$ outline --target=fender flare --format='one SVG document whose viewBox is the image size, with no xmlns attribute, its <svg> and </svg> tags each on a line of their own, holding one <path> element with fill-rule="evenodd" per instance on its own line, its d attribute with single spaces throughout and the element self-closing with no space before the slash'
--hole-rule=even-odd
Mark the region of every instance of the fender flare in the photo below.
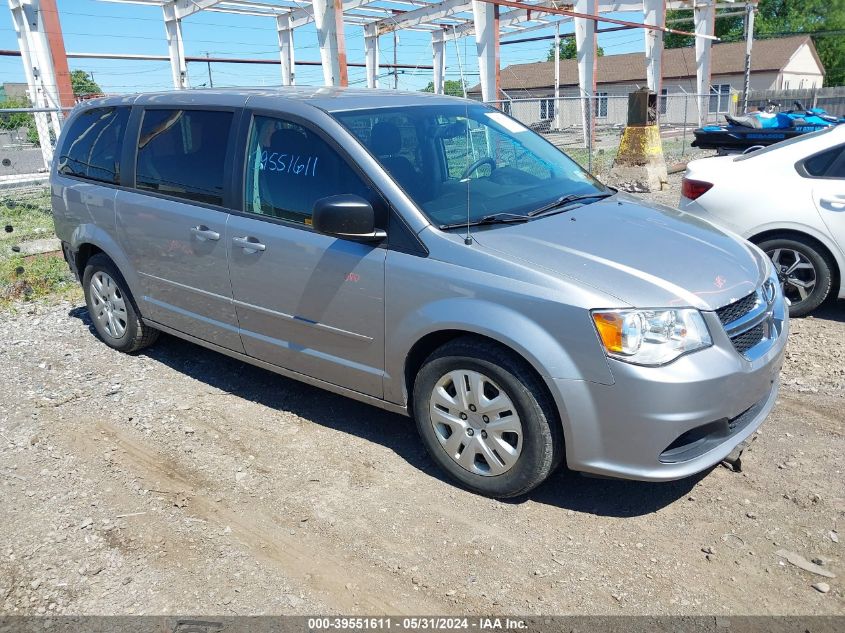
<svg viewBox="0 0 845 633">
<path fill-rule="evenodd" d="M 107 231 L 91 223 L 77 225 L 70 237 L 70 248 L 74 253 L 78 252 L 83 245 L 87 244 L 97 247 L 114 262 L 129 287 L 129 290 L 137 304 L 142 297 L 140 279 L 122 249 L 116 241 Z M 85 270 L 79 270 L 81 280 Z"/>
<path fill-rule="evenodd" d="M 428 335 L 446 331 L 456 331 L 483 336 L 508 347 L 527 361 L 546 383 L 555 378 L 584 379 L 613 385 L 613 378 L 605 358 L 602 365 L 603 371 L 585 375 L 585 369 L 579 366 L 564 346 L 543 327 L 523 314 L 500 304 L 464 297 L 451 297 L 428 304 L 418 311 L 411 313 L 392 327 L 385 343 L 387 350 L 397 350 L 386 355 L 386 372 L 385 399 L 406 404 L 408 397 L 404 376 L 410 352 L 417 343 Z M 600 353 L 596 334 L 596 339 L 597 353 Z"/>
</svg>

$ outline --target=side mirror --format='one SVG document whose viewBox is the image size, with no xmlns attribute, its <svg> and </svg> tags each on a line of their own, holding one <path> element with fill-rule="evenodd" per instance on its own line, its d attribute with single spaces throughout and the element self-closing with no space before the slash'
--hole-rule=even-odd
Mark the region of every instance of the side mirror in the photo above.
<svg viewBox="0 0 845 633">
<path fill-rule="evenodd" d="M 386 231 L 375 228 L 375 213 L 371 204 L 359 196 L 348 194 L 342 194 L 319 199 L 314 204 L 312 216 L 312 226 L 317 232 L 336 237 L 356 241 L 380 241 L 386 237 Z"/>
</svg>

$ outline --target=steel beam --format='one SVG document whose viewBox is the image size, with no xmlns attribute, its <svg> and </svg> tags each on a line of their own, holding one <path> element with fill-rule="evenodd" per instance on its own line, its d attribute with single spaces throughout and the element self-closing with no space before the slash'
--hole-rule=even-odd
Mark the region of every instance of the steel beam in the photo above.
<svg viewBox="0 0 845 633">
<path fill-rule="evenodd" d="M 644 29 L 647 85 L 651 90 L 659 95 L 662 81 L 662 57 L 664 45 L 664 35 L 663 31 Z M 643 0 L 644 23 L 661 27 L 665 26 L 665 3 L 661 0 Z"/>
<path fill-rule="evenodd" d="M 498 7 L 482 0 L 473 0 L 472 5 L 476 30 L 475 35 L 478 59 L 478 63 L 482 93 L 482 99 L 486 102 L 498 100 L 499 96 L 499 16 Z"/>
<path fill-rule="evenodd" d="M 382 34 L 405 28 L 413 27 L 432 22 L 460 13 L 472 10 L 472 4 L 467 0 L 444 0 L 440 2 L 431 4 L 406 12 L 380 20 L 374 23 L 378 33 Z"/>
<path fill-rule="evenodd" d="M 334 86 L 348 86 L 347 64 L 343 23 L 343 6 L 341 0 L 313 0 L 314 18 L 320 50 L 325 85 Z"/>
<path fill-rule="evenodd" d="M 365 58 L 366 67 L 367 87 L 373 89 L 378 88 L 379 58 L 379 37 L 377 29 L 374 24 L 369 24 L 364 28 Z"/>
<path fill-rule="evenodd" d="M 560 25 L 558 21 L 555 25 L 555 31 L 553 47 L 554 53 L 553 57 L 554 65 L 554 103 L 553 107 L 554 113 L 554 129 L 560 129 L 560 41 Z"/>
<path fill-rule="evenodd" d="M 536 20 L 539 23 L 526 26 L 521 26 L 502 34 L 503 44 L 506 38 L 512 40 L 527 33 L 548 28 L 553 27 L 557 24 L 563 25 L 572 22 L 572 18 L 563 18 L 559 20 L 540 20 L 532 17 L 532 22 Z M 563 34 L 562 37 L 566 37 L 571 34 Z M 507 25 L 508 26 L 516 26 L 516 23 Z M 548 39 L 553 39 L 553 33 Z"/>
<path fill-rule="evenodd" d="M 441 30 L 432 32 L 433 74 L 433 85 L 435 94 L 444 94 L 445 87 L 446 49 L 445 45 L 446 41 L 444 31 Z"/>
<path fill-rule="evenodd" d="M 46 37 L 59 101 L 62 107 L 72 108 L 76 102 L 71 80 L 61 26 L 55 0 L 40 0 L 40 15 L 43 31 Z M 62 118 L 61 112 L 58 118 Z"/>
<path fill-rule="evenodd" d="M 221 2 L 221 0 L 175 0 L 175 5 L 174 9 L 176 18 L 180 20 L 184 18 L 211 7 Z"/>
<path fill-rule="evenodd" d="M 56 107 L 49 103 L 43 87 L 37 51 L 33 45 L 32 25 L 37 23 L 37 15 L 31 1 L 21 0 L 8 0 L 24 68 L 24 73 L 27 81 L 30 100 L 35 108 L 44 109 Z M 49 169 L 53 158 L 53 151 L 48 120 L 48 114 L 42 112 L 33 114 L 41 152 L 45 167 Z M 58 130 L 54 131 L 58 136 Z"/>
<path fill-rule="evenodd" d="M 287 86 L 295 85 L 295 61 L 294 34 L 289 15 L 276 16 L 276 22 L 281 65 L 282 85 Z"/>
<path fill-rule="evenodd" d="M 696 74 L 696 88 L 698 104 L 698 116 L 699 126 L 703 126 L 707 121 L 709 109 L 709 95 L 711 87 L 711 40 L 706 37 L 696 37 L 695 42 Z M 715 26 L 715 2 L 706 2 L 708 3 L 697 4 L 694 10 L 694 28 L 696 35 L 713 35 Z"/>
<path fill-rule="evenodd" d="M 293 10 L 288 14 L 290 18 L 292 28 L 297 28 L 314 21 L 314 11 L 313 7 L 306 4 Z M 342 6 L 344 11 L 349 11 L 366 5 L 375 0 L 343 0 Z"/>
<path fill-rule="evenodd" d="M 575 30 L 579 84 L 579 93 L 581 97 L 582 115 L 582 121 L 585 147 L 591 148 L 594 116 L 592 112 L 593 106 L 593 100 L 596 90 L 596 50 L 597 44 L 596 21 L 585 17 L 575 17 Z M 598 10 L 598 0 L 575 0 L 575 10 L 580 14 L 596 15 Z"/>
<path fill-rule="evenodd" d="M 529 15 L 531 12 L 525 9 L 513 9 L 499 14 L 499 25 L 501 29 L 508 28 L 524 22 L 531 22 L 545 20 L 544 14 L 538 12 L 537 15 Z M 475 25 L 473 21 L 447 30 L 446 29 L 445 34 L 447 38 L 456 38 L 475 34 Z M 545 28 L 554 24 L 554 21 L 546 21 L 535 26 L 524 27 L 520 32 L 524 32 L 540 28 Z M 536 7 L 553 6 L 555 0 L 549 0 L 536 4 Z M 512 33 L 501 33 L 502 38 Z"/>
<path fill-rule="evenodd" d="M 179 89 L 187 89 L 189 85 L 182 32 L 181 21 L 177 16 L 175 2 L 171 1 L 162 5 L 169 57 L 174 88 Z"/>
</svg>

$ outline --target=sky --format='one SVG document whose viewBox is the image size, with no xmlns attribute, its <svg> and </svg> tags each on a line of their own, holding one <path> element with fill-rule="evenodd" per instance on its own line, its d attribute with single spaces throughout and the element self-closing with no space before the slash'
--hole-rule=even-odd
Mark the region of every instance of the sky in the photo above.
<svg viewBox="0 0 845 633">
<path fill-rule="evenodd" d="M 58 0 L 57 4 L 67 52 L 134 53 L 168 55 L 161 10 L 157 7 L 115 3 L 99 0 Z M 247 57 L 279 60 L 275 21 L 270 18 L 227 14 L 204 11 L 183 20 L 183 36 L 187 56 Z M 82 69 L 92 74 L 105 93 L 129 93 L 173 88 L 168 61 L 145 61 L 69 59 L 70 70 Z M 281 83 L 279 66 L 212 63 L 211 70 L 214 86 L 272 86 Z M 446 79 L 459 79 L 462 74 L 470 87 L 478 81 L 474 37 L 447 43 Z M 397 57 L 399 62 L 416 66 L 432 64 L 430 34 L 400 30 Z M 503 45 L 500 49 L 501 66 L 545 60 L 551 41 Z M 644 51 L 643 31 L 635 29 L 599 35 L 599 43 L 607 55 Z M 310 24 L 295 30 L 295 59 L 300 60 L 320 60 L 314 25 Z M 399 89 L 416 90 L 425 87 L 432 78 L 430 69 L 411 69 L 398 74 Z M 348 61 L 364 62 L 363 29 L 347 25 L 345 32 Z M 9 10 L 0 4 L 0 48 L 18 50 L 17 41 Z M 25 82 L 20 57 L 0 57 L 0 82 Z M 296 66 L 296 83 L 300 85 L 322 85 L 322 70 L 315 66 Z M 205 63 L 188 63 L 188 74 L 191 87 L 199 87 L 208 83 L 208 69 Z M 385 34 L 380 41 L 381 62 L 387 63 L 393 60 L 393 37 Z M 366 86 L 365 69 L 349 67 L 349 85 Z M 380 87 L 393 87 L 393 79 L 388 69 L 381 68 Z M 607 16 L 641 22 L 642 14 L 618 13 Z M 553 27 L 528 33 L 527 37 L 553 34 Z M 561 26 L 561 33 L 572 32 L 571 23 Z"/>
</svg>

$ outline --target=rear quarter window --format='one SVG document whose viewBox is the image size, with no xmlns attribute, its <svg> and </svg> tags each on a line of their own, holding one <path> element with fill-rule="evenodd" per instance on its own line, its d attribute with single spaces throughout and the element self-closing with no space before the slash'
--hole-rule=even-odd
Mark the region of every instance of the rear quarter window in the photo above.
<svg viewBox="0 0 845 633">
<path fill-rule="evenodd" d="M 799 172 L 803 171 L 802 175 L 808 176 L 814 178 L 845 178 L 845 145 L 838 146 L 814 155 L 804 160 L 800 165 Z"/>
<path fill-rule="evenodd" d="M 123 139 L 130 112 L 129 107 L 104 107 L 85 110 L 75 117 L 68 131 L 58 158 L 57 171 L 63 175 L 114 184 L 118 184 L 120 180 L 120 160 Z"/>
</svg>

